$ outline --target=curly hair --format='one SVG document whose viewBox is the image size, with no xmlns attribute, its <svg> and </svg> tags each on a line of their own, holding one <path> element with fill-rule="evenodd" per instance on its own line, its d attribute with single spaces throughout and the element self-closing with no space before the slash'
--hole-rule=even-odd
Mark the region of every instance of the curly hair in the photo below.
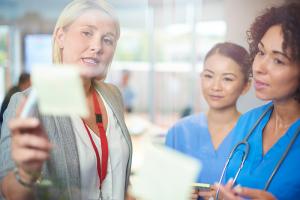
<svg viewBox="0 0 300 200">
<path fill-rule="evenodd" d="M 248 82 L 250 77 L 251 69 L 250 57 L 248 51 L 243 47 L 234 43 L 229 42 L 225 42 L 223 43 L 218 43 L 213 46 L 208 52 L 205 57 L 204 60 L 205 61 L 211 56 L 218 53 L 219 54 L 229 58 L 236 62 L 240 67 L 245 79 L 245 82 Z"/>
<path fill-rule="evenodd" d="M 291 50 L 290 56 L 292 61 L 298 64 L 298 67 L 300 67 L 300 3 L 292 3 L 288 4 L 285 4 L 279 7 L 273 7 L 266 9 L 264 13 L 256 18 L 254 22 L 251 26 L 247 33 L 247 38 L 249 46 L 250 56 L 252 63 L 254 58 L 258 52 L 258 45 L 264 35 L 270 27 L 276 25 L 280 25 L 283 33 L 283 39 L 282 49 L 286 54 L 287 48 Z M 300 103 L 300 84 L 296 92 L 295 97 Z"/>
</svg>

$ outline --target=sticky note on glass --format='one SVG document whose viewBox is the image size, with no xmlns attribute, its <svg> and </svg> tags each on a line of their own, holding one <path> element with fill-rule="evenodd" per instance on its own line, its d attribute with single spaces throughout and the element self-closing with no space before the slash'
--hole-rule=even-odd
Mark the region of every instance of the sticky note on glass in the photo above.
<svg viewBox="0 0 300 200">
<path fill-rule="evenodd" d="M 191 194 L 192 190 L 191 184 L 196 181 L 197 176 L 201 169 L 201 163 L 193 158 L 189 157 L 163 146 L 148 146 L 145 151 L 145 155 L 143 163 L 139 171 L 137 171 L 136 175 L 132 181 L 132 191 L 133 195 L 140 199 L 147 200 L 156 200 L 160 199 L 167 200 L 181 200 L 190 199 Z"/>
<path fill-rule="evenodd" d="M 85 118 L 88 114 L 88 112 L 82 81 L 77 67 L 66 65 L 44 65 L 42 66 L 35 66 L 32 71 L 32 81 L 33 87 L 36 91 L 38 104 L 40 112 L 45 115 L 67 116 L 74 115 L 78 115 Z"/>
</svg>

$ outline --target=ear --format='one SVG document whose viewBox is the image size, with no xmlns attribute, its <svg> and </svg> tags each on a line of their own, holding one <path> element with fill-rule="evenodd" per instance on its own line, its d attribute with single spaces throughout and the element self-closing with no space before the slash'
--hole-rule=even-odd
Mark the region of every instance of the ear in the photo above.
<svg viewBox="0 0 300 200">
<path fill-rule="evenodd" d="M 249 81 L 248 79 L 247 83 L 245 83 L 245 85 L 241 94 L 242 95 L 246 94 L 249 90 L 252 84 L 252 81 L 249 77 Z"/>
<path fill-rule="evenodd" d="M 63 29 L 64 28 L 58 28 L 55 32 L 55 39 L 57 43 L 59 48 L 63 49 L 64 47 L 65 33 Z"/>
</svg>

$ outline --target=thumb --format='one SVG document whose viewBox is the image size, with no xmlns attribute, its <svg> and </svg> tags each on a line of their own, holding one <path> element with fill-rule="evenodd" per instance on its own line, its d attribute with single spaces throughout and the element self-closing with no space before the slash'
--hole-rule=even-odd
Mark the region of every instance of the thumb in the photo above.
<svg viewBox="0 0 300 200">
<path fill-rule="evenodd" d="M 244 197 L 251 198 L 251 199 L 255 199 L 261 197 L 262 190 L 247 188 L 249 187 L 238 187 L 240 188 L 234 191 L 238 192 L 236 193 Z"/>
</svg>

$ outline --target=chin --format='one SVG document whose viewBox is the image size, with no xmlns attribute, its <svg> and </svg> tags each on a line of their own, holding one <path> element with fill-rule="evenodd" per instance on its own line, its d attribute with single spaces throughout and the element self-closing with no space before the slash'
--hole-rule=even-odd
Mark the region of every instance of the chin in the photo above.
<svg viewBox="0 0 300 200">
<path fill-rule="evenodd" d="M 228 106 L 226 106 L 222 104 L 216 104 L 212 103 L 208 105 L 210 106 L 209 107 L 212 109 L 217 110 L 221 110 L 227 107 Z"/>
<path fill-rule="evenodd" d="M 255 96 L 259 99 L 263 101 L 269 101 L 273 99 L 269 96 L 271 95 L 265 94 L 263 94 L 257 91 L 256 90 Z"/>
</svg>

